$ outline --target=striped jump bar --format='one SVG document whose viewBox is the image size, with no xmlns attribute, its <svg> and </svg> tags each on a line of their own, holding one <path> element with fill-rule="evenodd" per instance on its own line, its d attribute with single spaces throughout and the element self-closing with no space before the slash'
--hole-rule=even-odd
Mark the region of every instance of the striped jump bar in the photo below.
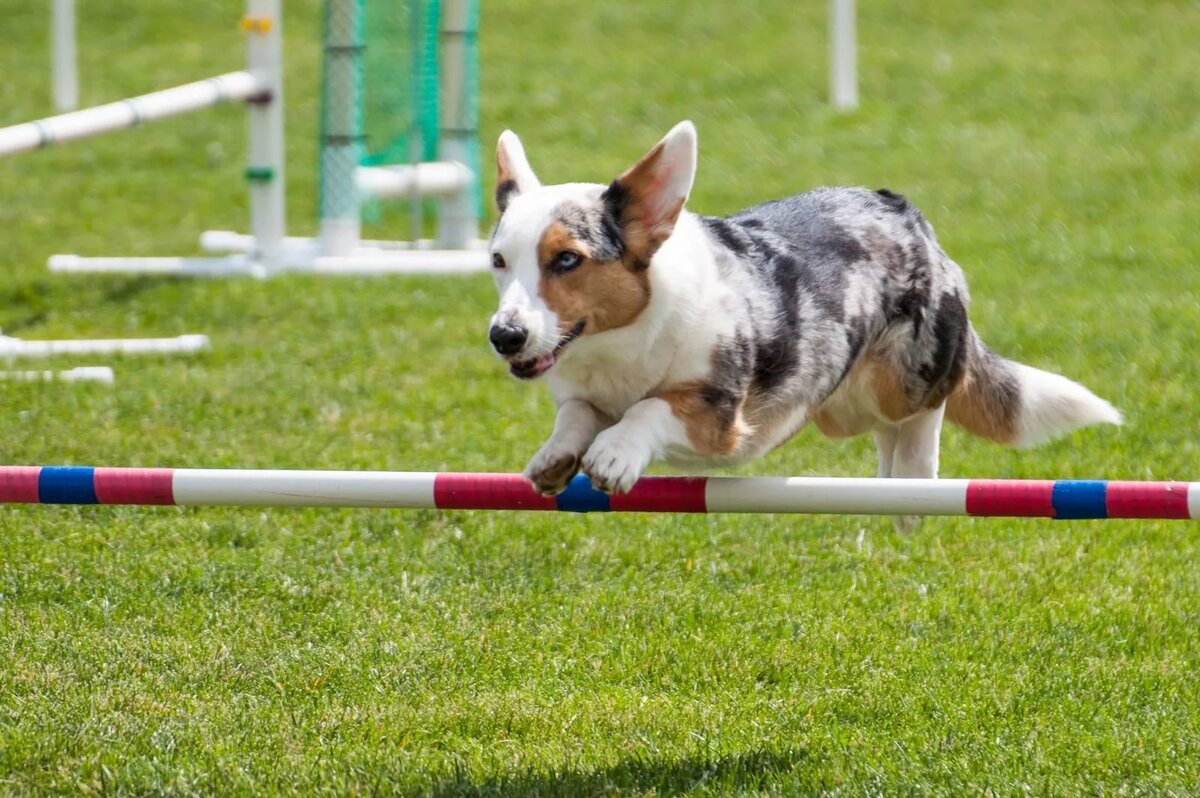
<svg viewBox="0 0 1200 798">
<path fill-rule="evenodd" d="M 479 473 L 135 468 L 100 468 L 69 466 L 0 466 L 0 503 L 244 506 L 281 507 L 370 507 L 483 510 L 527 510 L 579 512 L 790 513 L 1036 517 L 1067 519 L 1137 518 L 1154 519 L 1200 519 L 1200 483 L 1072 480 L 955 480 L 782 477 L 644 477 L 629 494 L 611 496 L 594 489 L 586 477 L 577 476 L 558 497 L 540 497 L 520 475 Z"/>
</svg>

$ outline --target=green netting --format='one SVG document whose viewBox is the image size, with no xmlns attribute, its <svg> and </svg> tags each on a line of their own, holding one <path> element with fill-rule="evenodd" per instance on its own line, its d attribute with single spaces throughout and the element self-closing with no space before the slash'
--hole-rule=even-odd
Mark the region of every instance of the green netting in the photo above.
<svg viewBox="0 0 1200 798">
<path fill-rule="evenodd" d="M 435 160 L 437 155 L 439 124 L 438 71 L 439 0 L 408 2 L 374 0 L 366 8 L 363 59 L 366 89 L 363 105 L 363 129 L 366 147 L 365 162 L 369 164 L 400 163 Z"/>
<path fill-rule="evenodd" d="M 463 160 L 478 176 L 479 158 L 476 132 L 478 116 L 478 65 L 477 48 L 478 0 L 461 0 L 444 5 L 442 0 L 327 0 L 325 12 L 325 51 L 322 93 L 320 218 L 324 219 L 357 218 L 362 210 L 349 162 L 365 165 L 408 164 L 448 157 Z M 456 86 L 442 86 L 445 53 L 450 53 L 449 82 L 462 81 Z M 473 198 L 477 216 L 482 206 L 479 186 L 476 179 Z M 421 201 L 414 204 L 414 227 L 420 227 Z M 378 203 L 371 202 L 366 209 L 368 216 L 378 216 Z M 454 7 L 462 12 L 463 19 L 453 19 Z"/>
</svg>

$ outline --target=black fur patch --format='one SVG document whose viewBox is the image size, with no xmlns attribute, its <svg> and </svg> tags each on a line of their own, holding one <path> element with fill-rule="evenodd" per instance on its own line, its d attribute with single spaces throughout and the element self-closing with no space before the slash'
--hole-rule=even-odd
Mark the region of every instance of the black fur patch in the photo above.
<svg viewBox="0 0 1200 798">
<path fill-rule="evenodd" d="M 495 190 L 495 200 L 498 210 L 502 213 L 506 210 L 509 202 L 512 197 L 518 190 L 517 183 L 513 180 L 509 179 L 498 183 Z"/>
<path fill-rule="evenodd" d="M 625 246 L 618 220 L 610 214 L 606 206 L 587 208 L 565 201 L 555 209 L 553 214 L 568 230 L 576 238 L 589 246 L 593 259 L 600 261 L 613 261 L 621 259 L 625 253 Z"/>
<path fill-rule="evenodd" d="M 723 218 L 717 217 L 701 217 L 700 220 L 709 233 L 714 237 L 727 249 L 739 257 L 747 252 L 751 243 L 748 237 L 738 229 L 736 225 Z"/>
<path fill-rule="evenodd" d="M 875 192 L 883 201 L 886 206 L 894 212 L 900 214 L 907 214 L 913 207 L 907 198 L 886 188 L 881 188 Z"/>
<path fill-rule="evenodd" d="M 787 335 L 780 334 L 761 341 L 755 352 L 753 375 L 753 384 L 761 392 L 770 393 L 785 383 L 796 371 L 799 364 L 799 349 L 798 340 Z"/>
<path fill-rule="evenodd" d="M 779 301 L 777 323 L 768 335 L 761 337 L 754 355 L 754 383 L 761 391 L 769 393 L 783 384 L 794 374 L 799 364 L 799 342 L 801 333 L 800 292 L 803 276 L 799 263 L 784 254 L 772 259 L 770 277 L 778 290 L 776 295 Z"/>
<path fill-rule="evenodd" d="M 961 379 L 966 367 L 968 352 L 969 326 L 966 309 L 960 298 L 955 294 L 947 294 L 942 296 L 932 321 L 932 330 L 935 346 L 931 361 L 920 366 L 918 372 L 921 378 L 927 385 L 927 398 L 944 399 Z"/>
<path fill-rule="evenodd" d="M 747 378 L 750 373 L 753 358 L 751 344 L 748 338 L 741 334 L 737 334 L 732 341 L 728 341 L 718 347 L 713 356 L 713 367 L 710 379 L 700 390 L 701 397 L 705 403 L 712 407 L 720 419 L 723 429 L 734 423 L 745 393 Z"/>
<path fill-rule="evenodd" d="M 631 200 L 631 195 L 627 187 L 618 180 L 614 180 L 604 191 L 601 196 L 601 200 L 611 216 L 618 220 L 621 219 Z"/>
</svg>

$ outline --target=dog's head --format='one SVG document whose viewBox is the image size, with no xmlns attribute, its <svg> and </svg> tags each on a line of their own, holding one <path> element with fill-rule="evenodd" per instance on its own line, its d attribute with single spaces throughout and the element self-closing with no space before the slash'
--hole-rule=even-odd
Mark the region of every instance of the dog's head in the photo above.
<svg viewBox="0 0 1200 798">
<path fill-rule="evenodd" d="M 576 183 L 542 186 L 529 164 L 518 136 L 506 130 L 498 141 L 496 202 L 501 215 L 490 243 L 494 278 L 500 295 L 499 308 L 492 318 L 489 338 L 495 350 L 508 361 L 512 375 L 529 380 L 550 370 L 574 339 L 629 325 L 636 320 L 650 300 L 649 271 L 652 257 L 671 234 L 690 191 L 696 169 L 697 147 L 695 127 L 686 121 L 679 124 L 633 166 L 607 186 Z"/>
</svg>

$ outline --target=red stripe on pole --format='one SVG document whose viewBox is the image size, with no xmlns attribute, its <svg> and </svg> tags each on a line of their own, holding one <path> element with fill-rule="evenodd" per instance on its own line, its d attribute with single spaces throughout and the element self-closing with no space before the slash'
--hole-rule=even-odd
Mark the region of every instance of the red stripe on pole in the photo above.
<svg viewBox="0 0 1200 798">
<path fill-rule="evenodd" d="M 174 505 L 172 468 L 95 468 L 93 480 L 96 498 L 99 503 L 107 504 Z"/>
<path fill-rule="evenodd" d="M 39 503 L 39 478 L 41 470 L 41 466 L 9 466 L 0 468 L 0 502 L 9 503 Z"/>
<path fill-rule="evenodd" d="M 1046 480 L 1015 481 L 1009 480 L 971 480 L 967 487 L 966 510 L 969 515 L 982 516 L 1043 517 L 1054 517 L 1053 497 L 1054 481 Z"/>
<path fill-rule="evenodd" d="M 518 474 L 484 474 L 440 473 L 435 476 L 434 495 L 435 506 L 439 509 L 555 510 L 557 505 L 554 497 L 541 496 L 534 491 L 528 480 Z"/>
<path fill-rule="evenodd" d="M 1128 481 L 1112 481 L 1107 484 L 1106 497 L 1107 512 L 1110 518 L 1158 518 L 1189 519 L 1188 496 L 1188 482 L 1148 483 Z"/>
<path fill-rule="evenodd" d="M 642 477 L 628 494 L 610 496 L 610 507 L 612 511 L 703 513 L 707 511 L 706 498 L 706 477 Z"/>
</svg>

